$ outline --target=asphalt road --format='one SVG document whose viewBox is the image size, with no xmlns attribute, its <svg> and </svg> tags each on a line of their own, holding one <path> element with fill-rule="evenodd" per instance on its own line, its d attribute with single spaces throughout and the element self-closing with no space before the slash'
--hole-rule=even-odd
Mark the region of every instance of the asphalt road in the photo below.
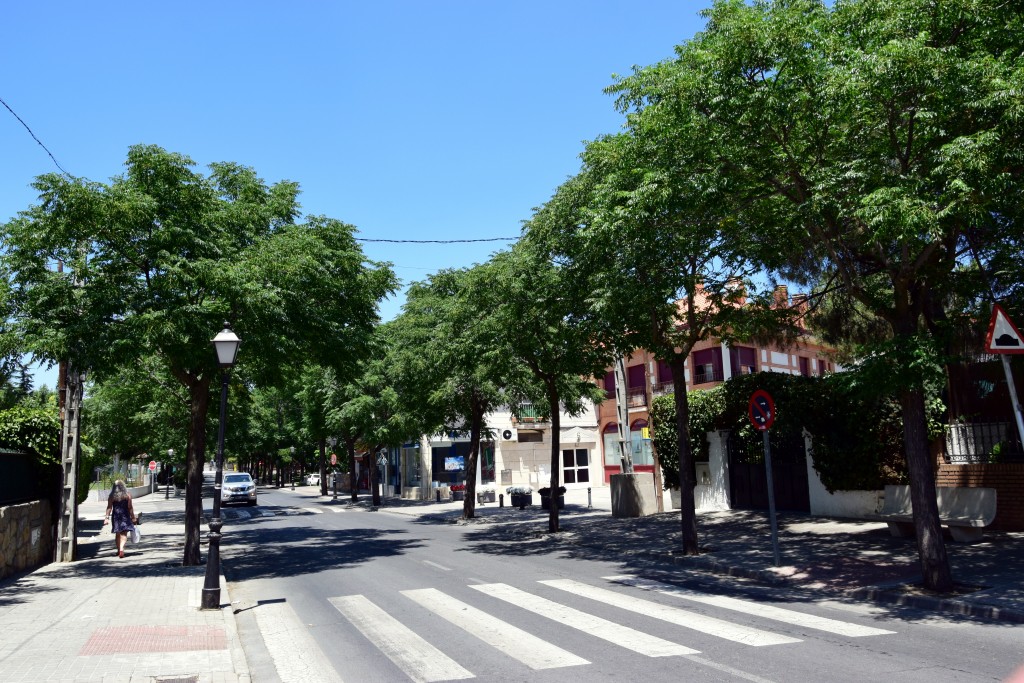
<svg viewBox="0 0 1024 683">
<path fill-rule="evenodd" d="M 221 555 L 243 644 L 256 683 L 279 681 L 417 681 L 475 679 L 486 681 L 882 681 L 1003 681 L 1024 657 L 1024 627 L 909 610 L 883 609 L 864 603 L 816 600 L 811 594 L 766 588 L 655 565 L 544 551 L 544 536 L 513 543 L 498 525 L 458 525 L 417 520 L 384 511 L 372 512 L 299 496 L 288 490 L 261 489 L 258 507 L 227 509 Z"/>
</svg>

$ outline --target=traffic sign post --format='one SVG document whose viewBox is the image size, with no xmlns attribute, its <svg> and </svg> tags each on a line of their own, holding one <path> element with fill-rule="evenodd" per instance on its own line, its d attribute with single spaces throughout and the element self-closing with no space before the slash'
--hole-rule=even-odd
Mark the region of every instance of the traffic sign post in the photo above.
<svg viewBox="0 0 1024 683">
<path fill-rule="evenodd" d="M 154 461 L 150 461 L 148 467 L 151 474 L 151 493 L 155 493 L 155 478 L 154 474 L 156 469 L 157 463 Z"/>
<path fill-rule="evenodd" d="M 769 437 L 769 430 L 775 420 L 775 407 L 773 399 L 767 391 L 757 389 L 751 397 L 748 410 L 749 417 L 756 430 L 762 431 L 765 455 L 766 481 L 768 496 L 770 521 L 774 566 L 781 566 L 778 538 L 778 530 L 775 506 L 772 464 Z"/>
<path fill-rule="evenodd" d="M 992 317 L 987 331 L 985 348 L 987 352 L 1000 355 L 1003 368 L 1007 383 L 1020 442 L 1024 446 L 1024 421 L 1013 378 L 1008 354 L 1024 354 L 1024 337 L 1000 305 L 994 304 Z"/>
</svg>

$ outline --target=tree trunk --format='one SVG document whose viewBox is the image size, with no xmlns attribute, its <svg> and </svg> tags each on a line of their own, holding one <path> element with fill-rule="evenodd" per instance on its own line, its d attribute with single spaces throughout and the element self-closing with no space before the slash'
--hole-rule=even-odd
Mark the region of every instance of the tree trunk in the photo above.
<svg viewBox="0 0 1024 683">
<path fill-rule="evenodd" d="M 466 484 L 462 519 L 471 519 L 475 517 L 475 502 L 476 479 L 479 457 L 479 444 L 483 420 L 483 408 L 475 398 L 471 404 L 470 432 L 471 442 L 471 448 L 466 468 Z"/>
<path fill-rule="evenodd" d="M 185 534 L 185 540 L 182 564 L 186 566 L 201 565 L 200 539 L 202 518 L 202 491 L 204 475 L 207 418 L 210 396 L 210 380 L 206 377 L 185 382 L 190 392 L 190 415 L 186 469 Z"/>
<path fill-rule="evenodd" d="M 900 398 L 904 428 L 904 444 L 910 480 L 910 493 L 921 569 L 925 588 L 939 592 L 950 592 L 953 588 L 953 580 L 944 541 L 938 512 L 934 474 L 928 447 L 924 394 L 922 390 L 918 388 L 901 391 Z"/>
<path fill-rule="evenodd" d="M 551 419 L 551 456 L 550 463 L 551 469 L 549 487 L 549 533 L 556 533 L 560 531 L 559 524 L 558 497 L 557 493 L 559 485 L 560 473 L 560 410 L 558 389 L 550 382 L 548 388 L 549 408 Z"/>
<path fill-rule="evenodd" d="M 674 402 L 676 413 L 677 451 L 679 472 L 682 548 L 684 555 L 695 555 L 699 554 L 694 495 L 695 471 L 688 427 L 688 396 L 686 388 L 685 369 L 684 364 L 685 356 L 675 354 L 670 362 L 673 374 Z"/>
</svg>

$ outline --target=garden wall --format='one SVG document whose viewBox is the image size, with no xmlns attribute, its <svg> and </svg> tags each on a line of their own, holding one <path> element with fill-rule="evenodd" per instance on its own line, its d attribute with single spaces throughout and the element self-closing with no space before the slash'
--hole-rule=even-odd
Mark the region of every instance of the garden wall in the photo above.
<svg viewBox="0 0 1024 683">
<path fill-rule="evenodd" d="M 54 556 L 53 533 L 53 513 L 50 501 L 41 500 L 9 506 L 0 507 L 0 578 L 32 570 L 51 562 Z"/>
</svg>

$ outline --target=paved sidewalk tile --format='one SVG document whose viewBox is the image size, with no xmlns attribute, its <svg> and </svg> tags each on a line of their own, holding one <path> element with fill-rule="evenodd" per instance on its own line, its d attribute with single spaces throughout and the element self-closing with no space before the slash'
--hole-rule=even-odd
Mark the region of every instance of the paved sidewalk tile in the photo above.
<svg viewBox="0 0 1024 683">
<path fill-rule="evenodd" d="M 110 528 L 102 526 L 106 501 L 88 500 L 80 506 L 78 561 L 71 563 L 53 563 L 16 579 L 0 582 L 0 683 L 55 681 L 141 683 L 188 681 L 195 683 L 248 683 L 250 677 L 230 608 L 207 611 L 198 609 L 206 567 L 182 567 L 181 563 L 184 522 L 182 497 L 166 499 L 158 494 L 135 498 L 133 507 L 143 516 L 142 541 L 136 546 L 129 544 L 124 559 L 116 557 Z M 230 604 L 227 585 L 221 578 L 222 605 Z"/>
</svg>

